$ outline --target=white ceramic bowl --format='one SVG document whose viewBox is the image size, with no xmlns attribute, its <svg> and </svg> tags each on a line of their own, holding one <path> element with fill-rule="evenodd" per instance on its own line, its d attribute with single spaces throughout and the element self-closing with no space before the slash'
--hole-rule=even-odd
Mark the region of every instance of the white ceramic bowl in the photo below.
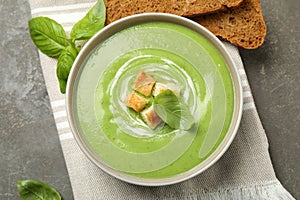
<svg viewBox="0 0 300 200">
<path fill-rule="evenodd" d="M 67 113 L 70 126 L 73 134 L 79 146 L 86 156 L 96 165 L 104 171 L 113 176 L 124 181 L 135 184 L 149 186 L 159 186 L 173 184 L 186 180 L 203 172 L 215 163 L 226 151 L 235 137 L 241 118 L 243 101 L 241 83 L 234 63 L 221 41 L 204 27 L 188 19 L 170 14 L 154 13 L 148 13 L 146 14 L 140 14 L 124 18 L 113 23 L 107 26 L 90 39 L 81 51 L 75 61 L 68 79 L 66 97 Z M 88 140 L 81 128 L 78 122 L 78 113 L 75 112 L 77 104 L 76 98 L 85 98 L 84 94 L 77 94 L 78 85 L 78 81 L 82 75 L 83 69 L 93 50 L 101 43 L 120 31 L 133 26 L 148 22 L 165 22 L 182 26 L 192 30 L 206 39 L 221 55 L 227 65 L 232 81 L 234 101 L 232 108 L 233 112 L 230 124 L 226 133 L 217 147 L 211 154 L 196 166 L 185 172 L 170 177 L 158 178 L 140 178 L 117 170 L 106 164 L 89 144 Z M 191 50 L 191 54 L 196 53 Z M 186 44 L 178 44 L 182 46 Z"/>
</svg>

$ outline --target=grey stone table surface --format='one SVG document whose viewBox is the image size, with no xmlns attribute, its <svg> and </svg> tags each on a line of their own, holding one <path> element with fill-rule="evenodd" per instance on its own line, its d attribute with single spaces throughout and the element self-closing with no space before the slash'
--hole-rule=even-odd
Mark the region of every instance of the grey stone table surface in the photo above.
<svg viewBox="0 0 300 200">
<path fill-rule="evenodd" d="M 38 57 L 37 50 L 31 41 L 28 31 L 27 21 L 31 18 L 29 5 L 27 0 L 16 0 L 12 1 L 0 0 L 0 40 L 1 44 L 0 53 L 0 153 L 0 199 L 19 199 L 15 181 L 22 179 L 33 179 L 46 182 L 58 189 L 64 199 L 73 199 L 71 187 L 56 129 Z M 300 199 L 300 86 L 300 61 L 299 57 L 300 45 L 300 4 L 299 0 L 261 0 L 263 12 L 268 29 L 265 43 L 259 49 L 253 50 L 239 49 L 242 57 L 260 116 L 269 140 L 271 157 L 277 177 L 296 199 Z"/>
</svg>

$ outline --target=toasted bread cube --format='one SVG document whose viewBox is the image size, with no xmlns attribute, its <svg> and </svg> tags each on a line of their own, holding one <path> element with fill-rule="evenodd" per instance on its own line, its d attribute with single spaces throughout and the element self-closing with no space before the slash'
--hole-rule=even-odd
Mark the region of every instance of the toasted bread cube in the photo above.
<svg viewBox="0 0 300 200">
<path fill-rule="evenodd" d="M 173 91 L 176 96 L 180 96 L 180 88 L 176 85 L 173 83 L 165 83 L 167 84 L 160 83 L 156 83 L 153 91 L 153 96 L 156 96 L 162 92 L 168 89 L 172 91 Z"/>
<path fill-rule="evenodd" d="M 155 129 L 157 126 L 163 122 L 160 117 L 156 114 L 153 108 L 153 106 L 150 106 L 150 107 L 142 111 L 141 114 L 143 118 L 150 128 Z"/>
<path fill-rule="evenodd" d="M 139 112 L 143 110 L 144 109 L 146 104 L 147 104 L 147 99 L 141 96 L 136 94 L 137 93 L 131 92 L 127 100 L 126 101 L 127 105 L 135 110 L 135 111 Z"/>
<path fill-rule="evenodd" d="M 137 77 L 135 81 L 133 89 L 142 94 L 146 96 L 150 96 L 152 91 L 152 89 L 156 81 L 153 77 L 142 71 Z"/>
</svg>

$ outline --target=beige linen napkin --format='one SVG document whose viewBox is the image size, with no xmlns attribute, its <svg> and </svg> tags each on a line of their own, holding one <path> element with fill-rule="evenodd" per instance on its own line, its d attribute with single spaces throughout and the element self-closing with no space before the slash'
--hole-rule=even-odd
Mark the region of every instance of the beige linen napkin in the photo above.
<svg viewBox="0 0 300 200">
<path fill-rule="evenodd" d="M 235 62 L 242 81 L 244 103 L 243 110 L 243 115 L 240 127 L 235 139 L 228 150 L 220 160 L 205 172 L 187 181 L 175 185 L 160 187 L 145 187 L 132 185 L 118 180 L 106 174 L 89 161 L 81 151 L 75 141 L 68 125 L 65 107 L 65 96 L 60 94 L 56 77 L 56 60 L 48 57 L 40 52 L 40 60 L 57 128 L 72 186 L 75 200 L 122 199 L 274 199 L 294 199 L 282 186 L 276 178 L 268 152 L 268 142 L 263 128 L 256 110 L 251 92 L 240 56 L 237 48 L 227 43 L 224 43 Z M 47 16 L 57 21 L 62 24 L 68 33 L 71 29 L 72 25 L 84 16 L 87 11 L 94 5 L 95 1 L 87 0 L 52 0 L 48 1 L 38 0 L 29 0 L 31 7 L 33 17 L 40 16 Z"/>
</svg>

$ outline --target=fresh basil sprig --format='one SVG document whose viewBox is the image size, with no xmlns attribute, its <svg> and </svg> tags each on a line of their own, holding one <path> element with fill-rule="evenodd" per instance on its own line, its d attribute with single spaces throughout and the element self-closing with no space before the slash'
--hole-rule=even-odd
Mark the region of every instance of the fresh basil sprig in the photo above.
<svg viewBox="0 0 300 200">
<path fill-rule="evenodd" d="M 194 124 L 194 118 L 191 114 L 189 109 L 187 105 L 178 98 L 171 90 L 167 89 L 159 94 L 154 98 L 153 107 L 156 114 L 166 123 L 172 128 L 177 129 L 185 130 L 189 130 Z"/>
<path fill-rule="evenodd" d="M 62 199 L 60 194 L 51 186 L 45 183 L 39 181 L 33 180 L 18 180 L 17 182 L 17 186 L 20 196 L 22 200 L 60 200 Z"/>
<path fill-rule="evenodd" d="M 69 73 L 74 61 L 82 46 L 76 44 L 76 40 L 87 40 L 91 38 L 91 37 L 105 26 L 106 16 L 106 8 L 103 0 L 98 0 L 96 4 L 89 10 L 85 17 L 78 21 L 73 27 L 70 34 L 71 38 L 67 38 L 66 33 L 61 24 L 47 17 L 37 17 L 29 20 L 28 24 L 31 37 L 34 43 L 38 48 L 42 52 L 46 55 L 50 57 L 54 57 L 58 58 L 57 69 L 56 71 L 61 93 L 65 93 L 67 81 Z"/>
</svg>

